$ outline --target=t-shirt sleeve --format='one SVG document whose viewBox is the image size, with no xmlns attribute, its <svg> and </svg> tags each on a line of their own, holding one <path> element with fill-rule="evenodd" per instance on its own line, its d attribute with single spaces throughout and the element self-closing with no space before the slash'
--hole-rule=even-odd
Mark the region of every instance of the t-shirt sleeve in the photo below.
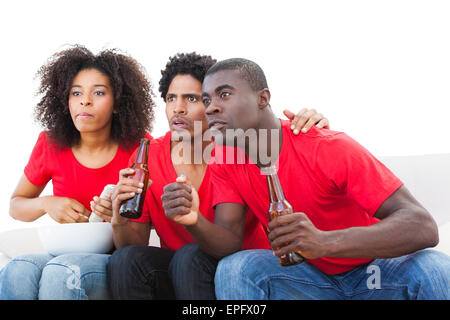
<svg viewBox="0 0 450 320">
<path fill-rule="evenodd" d="M 317 160 L 324 173 L 331 183 L 331 187 L 341 192 L 343 191 L 368 213 L 373 216 L 382 203 L 398 189 L 403 184 L 401 180 L 394 175 L 386 166 L 377 159 L 366 149 L 356 141 L 344 133 L 340 133 L 334 136 L 324 139 L 318 148 L 318 153 Z"/>
<path fill-rule="evenodd" d="M 48 166 L 49 162 L 48 155 L 49 148 L 45 131 L 41 132 L 29 158 L 27 165 L 25 166 L 24 173 L 28 180 L 34 185 L 38 186 L 42 186 L 49 182 L 51 178 L 51 174 Z"/>
</svg>

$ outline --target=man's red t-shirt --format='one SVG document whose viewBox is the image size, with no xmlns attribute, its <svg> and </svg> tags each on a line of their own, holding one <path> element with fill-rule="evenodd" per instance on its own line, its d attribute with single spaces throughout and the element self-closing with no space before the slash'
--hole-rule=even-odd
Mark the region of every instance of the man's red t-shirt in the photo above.
<svg viewBox="0 0 450 320">
<path fill-rule="evenodd" d="M 286 198 L 291 204 L 296 212 L 304 212 L 316 228 L 324 231 L 343 229 L 358 226 L 368 226 L 380 221 L 373 216 L 383 202 L 403 184 L 400 180 L 368 151 L 345 133 L 312 127 L 306 134 L 294 135 L 290 129 L 290 121 L 281 120 L 282 126 L 282 148 L 276 164 L 280 181 Z M 216 146 L 216 157 L 230 151 L 247 160 L 246 164 L 211 164 L 211 179 L 213 187 L 213 205 L 224 203 L 238 203 L 248 207 L 267 228 L 269 201 L 266 179 L 258 167 L 250 162 L 240 149 Z M 326 257 L 307 261 L 328 274 L 336 274 L 351 270 L 357 266 L 369 262 L 369 259 L 354 259 Z"/>
<path fill-rule="evenodd" d="M 81 203 L 86 209 L 90 210 L 90 201 L 92 201 L 94 196 L 99 196 L 107 184 L 116 184 L 119 179 L 119 171 L 127 167 L 130 156 L 139 145 L 139 141 L 129 149 L 125 149 L 119 146 L 113 159 L 103 167 L 94 169 L 86 167 L 79 163 L 73 154 L 71 148 L 59 148 L 49 140 L 47 132 L 43 131 L 40 134 L 31 154 L 28 162 L 24 170 L 24 174 L 31 183 L 37 186 L 41 186 L 45 185 L 52 179 L 54 196 L 67 197 L 74 199 Z M 152 139 L 151 135 L 146 133 L 145 138 Z"/>
<path fill-rule="evenodd" d="M 149 179 L 153 181 L 146 194 L 142 216 L 134 221 L 144 223 L 151 223 L 154 227 L 160 238 L 161 247 L 176 250 L 186 244 L 194 242 L 194 240 L 190 233 L 181 225 L 166 217 L 161 198 L 163 194 L 163 189 L 165 185 L 175 182 L 177 177 L 171 158 L 171 132 L 169 131 L 165 136 L 152 140 L 149 149 L 148 159 Z M 246 220 L 246 225 L 245 229 L 246 235 L 243 242 L 243 249 L 266 248 L 270 248 L 269 242 L 266 234 L 261 224 L 255 216 L 249 214 Z M 210 166 L 208 165 L 201 184 L 197 191 L 200 199 L 200 211 L 203 216 L 213 223 L 215 211 L 212 205 L 213 191 L 210 178 L 211 174 Z M 131 156 L 129 166 L 133 163 L 137 151 Z"/>
</svg>

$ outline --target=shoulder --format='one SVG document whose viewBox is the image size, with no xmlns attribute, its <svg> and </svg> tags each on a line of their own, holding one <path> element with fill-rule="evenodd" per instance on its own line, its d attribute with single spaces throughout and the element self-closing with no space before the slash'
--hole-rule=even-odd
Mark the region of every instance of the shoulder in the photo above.
<svg viewBox="0 0 450 320">
<path fill-rule="evenodd" d="M 294 147 L 298 147 L 305 151 L 308 150 L 317 152 L 320 149 L 341 151 L 350 149 L 355 147 L 359 148 L 361 147 L 357 142 L 344 132 L 331 130 L 322 128 L 318 128 L 314 126 L 306 133 L 301 133 L 295 136 L 290 128 L 291 121 L 282 120 L 283 135 L 287 140 L 291 141 Z"/>
<path fill-rule="evenodd" d="M 39 150 L 40 152 L 45 153 L 51 152 L 53 154 L 58 154 L 62 151 L 63 151 L 70 148 L 60 148 L 52 138 L 49 131 L 41 131 L 39 135 L 34 148 L 35 150 Z"/>
<path fill-rule="evenodd" d="M 150 154 L 161 151 L 168 147 L 169 148 L 170 148 L 171 138 L 171 133 L 169 130 L 165 135 L 157 138 L 152 139 L 150 142 L 149 148 L 149 152 Z"/>
</svg>

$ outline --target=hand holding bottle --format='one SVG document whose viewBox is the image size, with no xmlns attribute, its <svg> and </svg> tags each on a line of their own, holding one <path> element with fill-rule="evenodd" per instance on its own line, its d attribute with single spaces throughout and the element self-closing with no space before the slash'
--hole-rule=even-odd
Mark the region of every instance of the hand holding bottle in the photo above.
<svg viewBox="0 0 450 320">
<path fill-rule="evenodd" d="M 314 259 L 326 256 L 326 248 L 327 244 L 326 237 L 326 232 L 316 228 L 305 213 L 296 212 L 280 216 L 269 222 L 268 227 L 269 232 L 268 237 L 275 255 L 279 257 L 287 254 L 290 252 L 299 252 L 304 257 L 308 259 Z"/>
</svg>

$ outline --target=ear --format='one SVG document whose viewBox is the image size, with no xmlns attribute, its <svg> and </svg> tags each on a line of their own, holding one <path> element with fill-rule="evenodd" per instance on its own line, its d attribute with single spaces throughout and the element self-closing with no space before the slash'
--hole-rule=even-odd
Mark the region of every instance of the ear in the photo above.
<svg viewBox="0 0 450 320">
<path fill-rule="evenodd" d="M 261 90 L 257 93 L 258 95 L 258 105 L 260 109 L 264 109 L 265 107 L 270 106 L 270 102 L 271 94 L 269 90 L 269 89 L 266 88 Z"/>
</svg>

